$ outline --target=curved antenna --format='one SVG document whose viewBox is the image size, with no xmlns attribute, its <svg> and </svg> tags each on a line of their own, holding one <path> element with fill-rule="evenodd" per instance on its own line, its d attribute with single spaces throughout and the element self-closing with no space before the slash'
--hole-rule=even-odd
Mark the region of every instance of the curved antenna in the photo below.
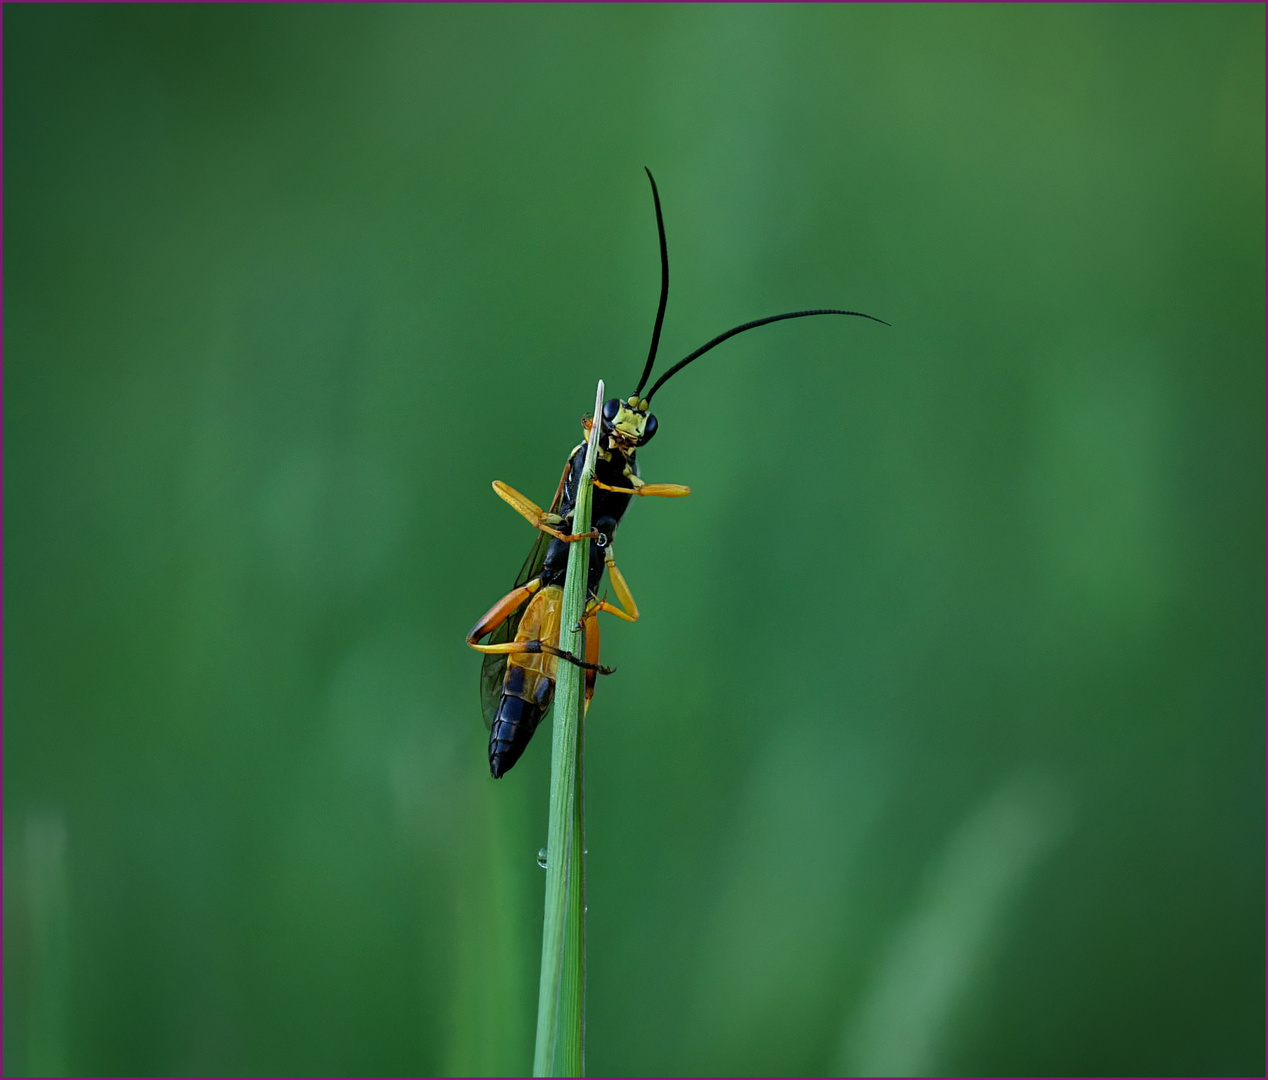
<svg viewBox="0 0 1268 1080">
<path fill-rule="evenodd" d="M 674 365 L 658 379 L 646 396 L 649 402 L 661 385 L 677 372 L 697 358 L 729 338 L 746 331 L 766 324 L 788 319 L 827 314 L 834 314 L 861 317 L 887 325 L 892 325 L 884 320 L 859 312 L 836 309 L 815 309 L 776 315 L 752 321 L 733 328 L 719 335 Z"/>
<path fill-rule="evenodd" d="M 659 305 L 654 325 L 648 357 L 640 380 L 634 394 L 638 396 L 651 373 L 657 351 L 666 308 L 669 286 L 669 270 L 666 239 L 660 200 L 656 184 L 650 170 L 644 166 L 651 184 L 655 207 L 658 228 L 662 271 L 662 281 Z"/>
</svg>

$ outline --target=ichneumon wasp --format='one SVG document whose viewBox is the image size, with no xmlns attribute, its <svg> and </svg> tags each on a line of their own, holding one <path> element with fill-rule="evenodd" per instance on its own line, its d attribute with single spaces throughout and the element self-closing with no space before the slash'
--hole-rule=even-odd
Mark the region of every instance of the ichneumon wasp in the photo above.
<svg viewBox="0 0 1268 1080">
<path fill-rule="evenodd" d="M 494 491 L 538 530 L 538 537 L 511 590 L 480 619 L 467 636 L 468 645 L 485 654 L 481 672 L 481 700 L 485 720 L 490 729 L 489 758 L 493 778 L 499 778 L 517 762 L 553 699 L 558 661 L 575 663 L 585 670 L 584 705 L 588 708 L 598 674 L 612 673 L 599 663 L 598 613 L 607 612 L 631 623 L 639 618 L 638 607 L 614 559 L 613 536 L 633 496 L 685 497 L 691 491 L 686 485 L 643 482 L 636 461 L 636 451 L 650 441 L 657 431 L 657 419 L 649 410 L 652 397 L 669 378 L 728 338 L 771 322 L 816 315 L 835 314 L 885 321 L 863 313 L 836 309 L 813 309 L 770 316 L 739 325 L 719 335 L 672 366 L 642 395 L 655 360 L 668 298 L 669 274 L 666 238 L 658 190 L 648 169 L 658 226 L 662 273 L 661 290 L 648 357 L 637 387 L 627 399 L 612 398 L 603 403 L 594 479 L 591 530 L 580 535 L 570 532 L 585 455 L 585 440 L 571 452 L 548 511 L 499 480 L 493 482 Z M 588 561 L 587 602 L 580 628 L 585 646 L 582 658 L 560 646 L 560 614 L 569 543 L 593 538 Z M 617 605 L 599 597 L 598 589 L 605 567 Z M 586 416 L 582 422 L 588 439 L 594 421 Z"/>
</svg>

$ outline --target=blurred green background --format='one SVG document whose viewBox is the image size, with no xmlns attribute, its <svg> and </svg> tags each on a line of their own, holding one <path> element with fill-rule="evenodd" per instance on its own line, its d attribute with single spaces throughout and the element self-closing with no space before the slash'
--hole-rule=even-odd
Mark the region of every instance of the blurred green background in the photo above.
<svg viewBox="0 0 1268 1080">
<path fill-rule="evenodd" d="M 1262 1074 L 1264 997 L 1264 107 L 1263 6 L 8 6 L 4 7 L 5 267 L 4 1065 L 8 1073 L 516 1073 L 529 1069 L 540 941 L 549 731 L 503 782 L 490 780 L 467 629 L 509 587 L 534 537 L 488 487 L 495 477 L 548 500 L 599 379 L 628 394 L 646 354 L 660 277 L 646 163 L 662 188 L 673 274 L 662 365 L 738 322 L 803 306 L 849 306 L 893 321 L 810 319 L 756 330 L 712 352 L 657 395 L 660 435 L 641 457 L 645 478 L 692 485 L 692 498 L 634 505 L 617 546 L 643 620 L 605 625 L 603 680 L 588 722 L 589 1071 L 596 1073 Z"/>
</svg>

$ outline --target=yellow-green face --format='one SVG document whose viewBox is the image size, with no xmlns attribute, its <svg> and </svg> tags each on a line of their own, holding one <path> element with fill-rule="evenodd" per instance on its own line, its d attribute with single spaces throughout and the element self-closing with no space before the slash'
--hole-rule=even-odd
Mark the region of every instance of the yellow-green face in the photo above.
<svg viewBox="0 0 1268 1080">
<path fill-rule="evenodd" d="M 615 433 L 624 440 L 634 444 L 642 441 L 647 421 L 648 400 L 631 396 L 628 400 L 620 403 L 617 415 L 612 424 Z"/>
</svg>

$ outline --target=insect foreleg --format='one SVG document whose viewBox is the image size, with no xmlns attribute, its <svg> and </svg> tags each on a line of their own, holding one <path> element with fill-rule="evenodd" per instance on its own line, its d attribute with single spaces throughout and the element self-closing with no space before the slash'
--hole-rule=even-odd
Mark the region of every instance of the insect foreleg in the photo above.
<svg viewBox="0 0 1268 1080">
<path fill-rule="evenodd" d="M 676 484 L 644 484 L 640 486 L 627 488 L 609 485 L 597 480 L 593 481 L 595 487 L 617 493 L 645 496 L 653 496 L 677 498 L 689 495 L 691 490 L 689 486 Z"/>
<path fill-rule="evenodd" d="M 525 496 L 501 481 L 493 481 L 492 485 L 495 492 L 536 528 L 566 542 L 573 542 L 577 540 L 596 537 L 597 533 L 593 531 L 581 534 L 565 534 L 553 526 L 564 523 L 565 519 L 559 515 L 544 510 Z"/>
<path fill-rule="evenodd" d="M 692 490 L 686 485 L 666 483 L 658 483 L 656 484 L 645 484 L 636 491 L 641 496 L 654 496 L 675 498 L 688 496 Z"/>
</svg>

